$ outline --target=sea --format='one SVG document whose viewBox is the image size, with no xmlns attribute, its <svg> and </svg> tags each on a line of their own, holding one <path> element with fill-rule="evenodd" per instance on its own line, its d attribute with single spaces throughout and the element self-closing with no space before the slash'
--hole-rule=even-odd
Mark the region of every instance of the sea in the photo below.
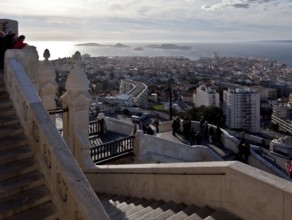
<svg viewBox="0 0 292 220">
<path fill-rule="evenodd" d="M 211 57 L 216 54 L 220 57 L 248 57 L 267 58 L 271 60 L 278 61 L 286 64 L 290 67 L 292 67 L 292 41 L 269 41 L 229 42 L 178 42 L 180 43 L 172 42 L 167 42 L 167 44 L 173 44 L 179 47 L 184 46 L 189 46 L 188 50 L 180 49 L 173 49 L 151 48 L 147 46 L 152 45 L 161 45 L 166 43 L 160 42 L 114 42 L 86 42 L 87 43 L 96 43 L 102 46 L 91 46 L 77 45 L 80 44 L 84 44 L 85 42 L 59 41 L 33 41 L 27 43 L 36 47 L 41 61 L 43 58 L 43 53 L 45 49 L 49 49 L 51 55 L 50 60 L 53 60 L 66 57 L 71 57 L 77 50 L 82 54 L 80 55 L 88 54 L 92 57 L 104 56 L 108 57 L 121 56 L 146 56 L 150 57 L 161 56 L 165 56 L 184 57 L 192 60 L 196 60 L 202 57 Z M 120 43 L 128 47 L 115 47 L 115 45 Z M 140 46 L 140 50 L 136 49 Z"/>
</svg>

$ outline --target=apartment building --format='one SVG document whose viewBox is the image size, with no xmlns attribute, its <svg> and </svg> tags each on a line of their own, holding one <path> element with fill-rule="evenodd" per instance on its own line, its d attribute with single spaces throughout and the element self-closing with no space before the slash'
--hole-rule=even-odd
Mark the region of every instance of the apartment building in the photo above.
<svg viewBox="0 0 292 220">
<path fill-rule="evenodd" d="M 223 92 L 223 110 L 226 117 L 226 125 L 231 128 L 242 129 L 246 129 L 247 131 L 256 133 L 260 131 L 260 94 L 254 90 L 249 89 L 228 89 Z"/>
<path fill-rule="evenodd" d="M 215 90 L 209 87 L 205 86 L 199 86 L 196 90 L 196 94 L 193 94 L 193 99 L 196 107 L 202 106 L 203 105 L 207 107 L 211 106 L 215 106 L 219 107 L 220 106 L 219 93 Z"/>
</svg>

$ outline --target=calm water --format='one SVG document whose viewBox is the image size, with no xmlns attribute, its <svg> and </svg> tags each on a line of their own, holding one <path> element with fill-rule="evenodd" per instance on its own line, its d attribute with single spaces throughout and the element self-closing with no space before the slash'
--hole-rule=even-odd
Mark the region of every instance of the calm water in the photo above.
<svg viewBox="0 0 292 220">
<path fill-rule="evenodd" d="M 117 43 L 106 43 L 96 42 L 105 45 L 110 45 L 108 46 L 74 46 L 77 44 L 83 42 L 72 42 L 50 41 L 36 41 L 28 43 L 37 47 L 40 59 L 43 57 L 43 52 L 47 47 L 50 51 L 51 55 L 51 60 L 66 57 L 71 57 L 77 50 L 82 54 L 88 53 L 92 56 L 182 56 L 194 60 L 203 57 L 211 57 L 215 52 L 220 56 L 258 57 L 267 58 L 274 60 L 282 61 L 292 67 L 292 42 L 247 42 L 225 43 L 172 43 L 181 46 L 191 46 L 191 50 L 178 50 L 162 49 L 146 48 L 145 45 L 156 44 L 160 43 L 122 43 L 131 47 L 119 48 L 109 46 Z M 142 47 L 141 52 L 133 49 L 137 47 Z"/>
</svg>

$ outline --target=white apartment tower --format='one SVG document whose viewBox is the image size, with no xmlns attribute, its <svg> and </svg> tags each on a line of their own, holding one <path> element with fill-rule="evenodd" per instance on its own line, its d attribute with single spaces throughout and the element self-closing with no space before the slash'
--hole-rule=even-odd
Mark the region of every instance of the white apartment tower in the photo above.
<svg viewBox="0 0 292 220">
<path fill-rule="evenodd" d="M 219 93 L 209 87 L 203 86 L 199 86 L 196 90 L 196 94 L 193 95 L 194 102 L 196 107 L 199 107 L 203 105 L 207 107 L 212 106 L 214 106 L 219 107 L 220 105 L 219 97 Z"/>
<path fill-rule="evenodd" d="M 223 110 L 226 117 L 226 125 L 231 128 L 245 129 L 248 131 L 256 133 L 260 131 L 260 94 L 254 90 L 248 89 L 230 89 L 223 91 Z"/>
</svg>

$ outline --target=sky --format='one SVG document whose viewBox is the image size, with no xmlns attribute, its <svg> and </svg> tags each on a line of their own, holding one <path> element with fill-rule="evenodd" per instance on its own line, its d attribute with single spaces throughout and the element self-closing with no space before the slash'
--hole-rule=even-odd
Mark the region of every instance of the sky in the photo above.
<svg viewBox="0 0 292 220">
<path fill-rule="evenodd" d="M 205 42 L 271 40 L 292 40 L 292 0 L 48 0 L 4 0 L 0 1 L 0 18 L 17 20 L 19 24 L 19 34 L 24 34 L 28 40 L 48 41 L 46 40 L 89 42 L 111 41 L 128 42 Z"/>
</svg>

